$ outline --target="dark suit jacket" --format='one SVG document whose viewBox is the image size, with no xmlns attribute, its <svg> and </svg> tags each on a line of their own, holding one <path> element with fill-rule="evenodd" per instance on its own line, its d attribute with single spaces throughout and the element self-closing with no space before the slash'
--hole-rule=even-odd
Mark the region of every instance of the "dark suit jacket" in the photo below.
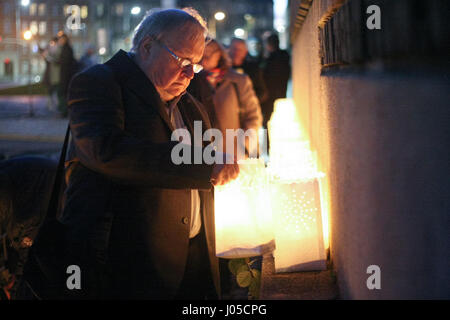
<svg viewBox="0 0 450 320">
<path fill-rule="evenodd" d="M 236 69 L 242 68 L 244 73 L 246 73 L 250 78 L 252 82 L 254 90 L 258 98 L 260 103 L 262 103 L 266 100 L 268 95 L 266 86 L 264 82 L 263 74 L 262 70 L 259 66 L 258 62 L 248 55 L 241 66 L 232 66 Z"/>
<path fill-rule="evenodd" d="M 89 297 L 128 298 L 152 299 L 173 297 L 183 277 L 188 250 L 191 209 L 191 189 L 199 189 L 202 203 L 202 222 L 205 228 L 212 274 L 218 292 L 220 292 L 218 262 L 215 256 L 215 243 L 212 187 L 210 180 L 212 165 L 174 165 L 170 157 L 173 146 L 179 143 L 170 141 L 173 128 L 168 118 L 164 105 L 154 87 L 145 75 L 124 51 L 119 51 L 113 58 L 104 64 L 95 66 L 77 75 L 72 81 L 69 94 L 69 114 L 72 139 L 66 166 L 67 184 L 65 207 L 61 220 L 69 227 L 68 263 L 79 263 L 89 270 L 85 278 L 85 294 Z M 210 128 L 210 122 L 201 105 L 187 92 L 177 104 L 192 135 L 193 120 L 202 120 L 203 130 Z"/>
<path fill-rule="evenodd" d="M 74 75 L 77 71 L 77 62 L 74 57 L 73 50 L 69 43 L 67 43 L 62 47 L 59 59 L 60 69 L 60 84 L 63 95 L 65 96 L 68 92 L 70 81 Z"/>
</svg>

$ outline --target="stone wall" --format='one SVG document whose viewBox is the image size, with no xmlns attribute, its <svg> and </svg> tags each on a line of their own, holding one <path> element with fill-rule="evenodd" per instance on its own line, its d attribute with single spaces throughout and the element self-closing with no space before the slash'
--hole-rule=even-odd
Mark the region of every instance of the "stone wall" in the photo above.
<svg viewBox="0 0 450 320">
<path fill-rule="evenodd" d="M 293 95 L 301 120 L 313 147 L 317 151 L 320 169 L 327 173 L 330 210 L 331 244 L 331 257 L 337 277 L 340 297 L 344 299 L 385 299 L 450 298 L 450 204 L 449 153 L 450 103 L 449 26 L 448 22 L 450 2 L 441 0 L 415 1 L 314 0 L 308 6 L 306 18 L 297 19 L 297 25 L 292 27 L 292 67 Z M 373 3 L 381 8 L 381 30 L 369 30 L 366 26 L 366 7 Z M 371 265 L 378 265 L 381 270 L 381 290 L 369 290 L 366 285 L 367 269 Z M 291 3 L 291 17 L 296 17 L 300 5 L 311 1 L 298 0 Z"/>
</svg>

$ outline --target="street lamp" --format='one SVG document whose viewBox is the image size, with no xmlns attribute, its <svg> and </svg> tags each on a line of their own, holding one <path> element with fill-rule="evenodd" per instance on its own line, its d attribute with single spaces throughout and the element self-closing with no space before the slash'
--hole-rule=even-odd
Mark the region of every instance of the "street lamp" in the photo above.
<svg viewBox="0 0 450 320">
<path fill-rule="evenodd" d="M 211 19 L 210 26 L 211 30 L 211 34 L 212 34 L 214 38 L 217 38 L 216 25 L 216 21 L 221 21 L 225 19 L 226 17 L 225 13 L 221 11 L 219 11 L 214 14 L 214 19 Z"/>
<path fill-rule="evenodd" d="M 243 38 L 245 34 L 245 30 L 241 28 L 238 28 L 234 30 L 234 35 L 238 38 Z"/>
<path fill-rule="evenodd" d="M 23 35 L 24 39 L 27 41 L 31 40 L 32 36 L 32 31 L 30 30 L 26 30 Z"/>
<path fill-rule="evenodd" d="M 131 10 L 131 14 L 136 15 L 137 15 L 141 12 L 141 8 L 138 6 L 134 6 Z"/>
<path fill-rule="evenodd" d="M 29 48 L 28 49 L 29 54 L 28 69 L 28 81 L 29 101 L 29 116 L 32 117 L 34 116 L 34 110 L 32 101 L 31 82 L 31 66 L 32 68 L 31 59 L 31 54 Z M 25 41 L 26 39 L 26 44 L 28 47 L 28 42 L 31 40 L 33 35 L 31 30 L 27 30 L 23 33 L 23 37 Z"/>
<path fill-rule="evenodd" d="M 220 12 L 216 12 L 214 16 L 214 18 L 218 21 L 222 21 L 226 16 L 224 12 L 218 11 Z"/>
</svg>

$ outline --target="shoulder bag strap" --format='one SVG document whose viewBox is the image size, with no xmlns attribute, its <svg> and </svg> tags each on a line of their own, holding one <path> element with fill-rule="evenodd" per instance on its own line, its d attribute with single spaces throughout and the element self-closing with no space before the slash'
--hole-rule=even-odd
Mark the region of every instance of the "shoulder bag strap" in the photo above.
<svg viewBox="0 0 450 320">
<path fill-rule="evenodd" d="M 47 210 L 47 214 L 45 218 L 45 222 L 51 219 L 56 219 L 57 212 L 61 189 L 62 181 L 64 174 L 64 164 L 67 151 L 68 144 L 70 133 L 70 125 L 68 125 L 66 132 L 65 138 L 59 161 L 55 177 L 51 196 Z"/>
</svg>

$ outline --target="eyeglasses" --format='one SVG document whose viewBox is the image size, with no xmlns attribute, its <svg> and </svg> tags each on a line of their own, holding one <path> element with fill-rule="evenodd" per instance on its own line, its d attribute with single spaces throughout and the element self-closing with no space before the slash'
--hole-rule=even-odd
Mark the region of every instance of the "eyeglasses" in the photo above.
<svg viewBox="0 0 450 320">
<path fill-rule="evenodd" d="M 199 64 L 195 64 L 190 61 L 189 59 L 183 58 L 178 57 L 175 53 L 170 50 L 165 44 L 159 41 L 159 42 L 171 55 L 177 62 L 179 66 L 183 69 L 192 65 L 194 73 L 199 73 L 203 68 L 203 66 Z"/>
</svg>

